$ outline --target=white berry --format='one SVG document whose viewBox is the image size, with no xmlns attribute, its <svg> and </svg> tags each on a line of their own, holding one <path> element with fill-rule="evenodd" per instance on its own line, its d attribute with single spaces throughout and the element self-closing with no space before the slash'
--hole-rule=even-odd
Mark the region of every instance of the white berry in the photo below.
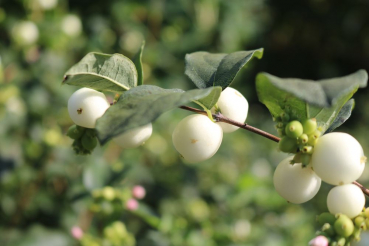
<svg viewBox="0 0 369 246">
<path fill-rule="evenodd" d="M 279 163 L 275 171 L 273 179 L 275 189 L 279 194 L 289 202 L 297 204 L 303 203 L 313 198 L 317 193 L 321 185 L 321 180 L 315 173 L 310 166 L 303 168 L 301 164 L 295 164 L 291 165 L 290 162 L 294 157 L 288 157 Z"/>
<path fill-rule="evenodd" d="M 31 21 L 22 21 L 15 26 L 12 31 L 13 36 L 16 41 L 17 42 L 22 45 L 29 45 L 34 43 L 38 40 L 39 36 L 39 31 L 36 25 Z"/>
<path fill-rule="evenodd" d="M 364 170 L 366 158 L 364 155 L 362 147 L 357 140 L 350 135 L 345 133 L 334 132 L 325 135 L 319 138 L 314 148 L 311 162 L 314 170 L 321 179 L 326 182 L 333 185 L 338 185 L 351 183 L 360 177 Z"/>
<path fill-rule="evenodd" d="M 248 112 L 248 103 L 244 96 L 238 91 L 231 87 L 227 87 L 221 94 L 218 100 L 217 104 L 222 114 L 226 117 L 235 121 L 243 123 L 246 120 Z M 223 122 L 218 123 L 226 134 L 234 131 L 240 128 Z"/>
<path fill-rule="evenodd" d="M 329 212 L 333 214 L 341 213 L 346 215 L 351 218 L 355 217 L 360 214 L 365 204 L 365 197 L 361 189 L 357 186 L 353 184 L 347 184 L 338 186 L 332 188 L 328 194 L 327 200 L 327 204 Z"/>
<path fill-rule="evenodd" d="M 176 126 L 172 135 L 172 140 L 174 145 L 176 149 L 184 158 L 187 162 L 191 163 L 195 163 L 203 161 L 211 157 L 216 153 L 220 146 L 222 141 L 223 133 L 222 128 L 217 124 L 213 122 L 206 116 L 198 114 L 194 114 L 186 117 Z"/>
<path fill-rule="evenodd" d="M 95 128 L 96 120 L 102 116 L 109 107 L 110 105 L 106 98 L 104 94 L 95 90 L 87 88 L 83 88 L 78 90 L 72 94 L 68 101 L 68 111 L 71 118 L 73 122 L 77 125 L 88 128 Z"/>
<path fill-rule="evenodd" d="M 64 33 L 71 37 L 75 37 L 79 35 L 81 33 L 82 29 L 82 23 L 79 17 L 75 15 L 71 15 L 71 14 L 64 17 L 61 24 L 61 28 Z"/>
<path fill-rule="evenodd" d="M 135 148 L 141 145 L 151 136 L 152 132 L 152 125 L 150 122 L 149 124 L 130 130 L 122 134 L 117 137 L 113 138 L 113 141 L 123 148 Z"/>
</svg>

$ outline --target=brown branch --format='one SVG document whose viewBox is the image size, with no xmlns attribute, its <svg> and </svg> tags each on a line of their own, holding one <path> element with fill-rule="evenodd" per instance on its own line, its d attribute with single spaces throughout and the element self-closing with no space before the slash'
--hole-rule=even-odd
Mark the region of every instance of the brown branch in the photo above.
<svg viewBox="0 0 369 246">
<path fill-rule="evenodd" d="M 280 140 L 280 138 L 269 133 L 261 130 L 257 128 L 244 123 L 237 122 L 226 117 L 220 113 L 216 113 L 218 114 L 212 114 L 213 117 L 216 121 L 221 122 L 227 123 L 238 127 L 252 132 L 269 139 L 278 143 Z M 194 112 L 200 114 L 207 115 L 207 112 L 194 108 L 186 106 L 180 106 L 180 108 L 189 111 Z M 353 184 L 357 185 L 362 190 L 365 195 L 369 196 L 369 189 L 366 188 L 361 184 L 354 180 Z"/>
</svg>

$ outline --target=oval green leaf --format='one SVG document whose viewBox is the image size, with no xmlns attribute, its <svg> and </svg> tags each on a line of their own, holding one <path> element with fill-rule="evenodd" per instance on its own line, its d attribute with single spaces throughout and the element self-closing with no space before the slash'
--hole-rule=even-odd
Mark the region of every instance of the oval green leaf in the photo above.
<svg viewBox="0 0 369 246">
<path fill-rule="evenodd" d="M 137 86 L 138 75 L 134 63 L 128 58 L 120 54 L 114 54 L 112 55 L 92 52 L 87 54 L 82 60 L 67 71 L 64 77 L 63 84 L 76 85 L 74 86 L 86 87 L 101 91 L 122 92 L 134 87 Z"/>
<path fill-rule="evenodd" d="M 204 89 L 197 89 L 188 91 L 184 91 L 179 89 L 164 89 L 156 86 L 148 85 L 143 85 L 131 89 L 128 91 L 122 94 L 117 103 L 109 108 L 102 117 L 97 120 L 96 128 L 98 138 L 101 144 L 105 144 L 108 140 L 129 130 L 137 127 L 145 125 L 155 120 L 163 113 L 187 103 L 201 99 L 208 96 L 215 90 L 219 90 L 219 87 L 215 87 Z"/>
<path fill-rule="evenodd" d="M 186 66 L 185 70 L 185 74 L 191 79 L 198 88 L 206 88 L 214 86 L 221 86 L 223 90 L 230 85 L 242 67 L 254 57 L 262 58 L 263 52 L 263 48 L 249 51 L 240 51 L 228 54 L 214 54 L 206 52 L 197 52 L 186 55 L 185 60 Z"/>
</svg>

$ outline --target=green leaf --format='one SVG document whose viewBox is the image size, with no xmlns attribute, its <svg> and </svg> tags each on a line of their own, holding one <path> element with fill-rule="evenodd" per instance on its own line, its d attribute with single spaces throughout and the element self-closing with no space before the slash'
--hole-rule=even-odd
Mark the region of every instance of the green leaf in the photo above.
<svg viewBox="0 0 369 246">
<path fill-rule="evenodd" d="M 66 84 L 90 88 L 101 91 L 122 92 L 134 87 L 137 86 L 138 75 L 134 64 L 130 59 L 120 54 L 114 54 L 112 55 L 92 52 L 94 53 L 88 53 L 82 60 L 67 71 L 64 77 L 63 84 Z"/>
<path fill-rule="evenodd" d="M 214 87 L 214 90 L 206 97 L 198 100 L 194 102 L 197 103 L 201 106 L 207 108 L 205 109 L 211 110 L 212 108 L 217 102 L 221 94 L 222 90 L 222 88 L 220 87 Z"/>
<path fill-rule="evenodd" d="M 185 74 L 191 79 L 198 88 L 206 88 L 214 86 L 221 86 L 223 90 L 230 85 L 242 67 L 255 56 L 260 59 L 263 54 L 263 48 L 249 51 L 240 51 L 228 54 L 213 54 L 206 52 L 197 52 L 186 55 L 185 60 L 186 66 L 185 70 Z"/>
<path fill-rule="evenodd" d="M 144 49 L 145 43 L 145 41 L 143 41 L 141 46 L 139 50 L 134 57 L 133 60 L 132 60 L 136 67 L 137 72 L 138 76 L 137 83 L 138 86 L 143 84 L 143 75 L 142 58 L 142 54 Z"/>
<path fill-rule="evenodd" d="M 256 85 L 259 101 L 266 105 L 272 115 L 277 116 L 281 114 L 285 108 L 290 108 L 293 113 L 301 120 L 308 118 L 315 118 L 326 130 L 332 124 L 343 106 L 353 95 L 359 88 L 366 87 L 368 76 L 365 70 L 360 70 L 355 73 L 344 77 L 315 81 L 289 78 L 284 79 L 265 73 L 259 73 L 256 79 Z"/>
<path fill-rule="evenodd" d="M 184 92 L 183 90 L 177 89 L 165 89 L 155 86 L 147 85 L 143 85 L 134 88 L 122 94 L 117 103 L 109 108 L 102 117 L 97 120 L 96 128 L 98 138 L 101 144 L 105 144 L 110 139 L 131 129 L 148 124 L 158 118 L 163 113 L 187 103 L 204 98 L 211 94 L 215 90 L 220 90 L 216 87 L 204 89 L 197 89 Z"/>
<path fill-rule="evenodd" d="M 355 104 L 355 100 L 353 99 L 351 99 L 343 106 L 338 115 L 326 132 L 327 133 L 331 132 L 335 129 L 342 125 L 351 115 L 352 109 L 353 111 Z"/>
</svg>

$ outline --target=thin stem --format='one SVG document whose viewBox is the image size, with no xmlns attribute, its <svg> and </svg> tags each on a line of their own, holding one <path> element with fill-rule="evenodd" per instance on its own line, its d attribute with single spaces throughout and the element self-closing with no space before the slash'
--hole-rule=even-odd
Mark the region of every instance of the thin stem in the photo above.
<svg viewBox="0 0 369 246">
<path fill-rule="evenodd" d="M 220 113 L 218 113 L 212 115 L 214 119 L 218 122 L 222 122 L 230 124 L 238 127 L 252 132 L 278 143 L 280 140 L 280 138 L 269 133 L 261 130 L 257 128 L 244 123 L 237 122 L 226 117 Z M 206 111 L 201 110 L 194 108 L 186 106 L 180 106 L 180 108 L 189 111 L 194 112 L 199 114 L 208 115 Z M 366 188 L 361 184 L 354 180 L 353 184 L 357 185 L 363 192 L 365 194 L 369 197 L 369 189 Z"/>
</svg>

